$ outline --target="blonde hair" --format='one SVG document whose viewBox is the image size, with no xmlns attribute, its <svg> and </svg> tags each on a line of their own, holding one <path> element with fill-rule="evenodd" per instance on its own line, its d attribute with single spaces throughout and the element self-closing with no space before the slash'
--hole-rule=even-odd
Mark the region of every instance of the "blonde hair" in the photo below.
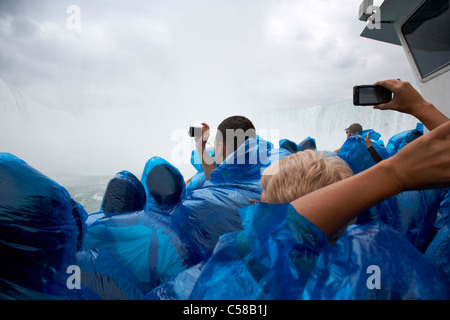
<svg viewBox="0 0 450 320">
<path fill-rule="evenodd" d="M 264 170 L 261 180 L 261 184 L 270 203 L 283 203 L 290 202 L 304 195 L 328 185 L 354 175 L 352 171 L 345 161 L 333 154 L 329 154 L 322 152 L 318 152 L 311 150 L 306 150 L 284 157 Z"/>
<path fill-rule="evenodd" d="M 261 184 L 269 203 L 284 203 L 293 201 L 309 193 L 326 186 L 352 176 L 353 172 L 349 166 L 340 158 L 336 155 L 331 153 L 318 152 L 311 150 L 305 150 L 285 157 L 267 167 L 264 171 L 261 180 Z M 347 226 L 356 222 L 355 218 L 334 234 L 330 239 L 330 243 L 335 243 Z"/>
</svg>

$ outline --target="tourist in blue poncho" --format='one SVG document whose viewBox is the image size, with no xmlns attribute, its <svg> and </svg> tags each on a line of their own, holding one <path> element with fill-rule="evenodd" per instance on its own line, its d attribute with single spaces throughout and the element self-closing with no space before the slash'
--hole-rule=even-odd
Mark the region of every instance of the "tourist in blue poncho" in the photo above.
<svg viewBox="0 0 450 320">
<path fill-rule="evenodd" d="M 209 127 L 204 123 L 203 130 L 203 136 L 196 139 L 197 146 L 202 163 L 203 172 L 205 176 L 205 181 L 195 188 L 190 190 L 178 209 L 173 213 L 173 221 L 190 241 L 195 251 L 205 260 L 209 257 L 220 236 L 224 234 L 242 229 L 238 209 L 249 204 L 252 198 L 259 198 L 262 190 L 260 183 L 261 173 L 271 162 L 290 153 L 286 152 L 273 152 L 272 144 L 256 136 L 254 127 L 250 120 L 241 116 L 235 116 L 225 119 L 218 127 L 218 132 L 214 144 L 214 162 L 205 148 L 209 133 Z"/>
<path fill-rule="evenodd" d="M 2 261 L 0 265 L 0 299 L 85 299 L 91 297 L 83 290 L 70 290 L 66 285 L 68 267 L 76 264 L 76 252 L 81 246 L 85 229 L 85 222 L 87 214 L 81 206 L 71 198 L 68 192 L 63 187 L 30 166 L 24 161 L 11 154 L 0 152 L 0 249 L 2 256 Z"/>
<path fill-rule="evenodd" d="M 119 175 L 112 179 L 122 179 L 124 183 L 120 184 L 121 188 L 116 187 L 112 192 L 108 187 L 101 207 L 105 210 L 105 203 L 113 202 L 107 198 L 112 197 L 116 199 L 115 203 L 122 207 L 135 209 L 135 211 L 119 212 L 110 205 L 110 210 L 117 213 L 101 211 L 90 216 L 88 229 L 84 245 L 84 249 L 95 248 L 106 250 L 119 260 L 139 281 L 143 291 L 147 291 L 162 283 L 172 280 L 177 274 L 198 261 L 186 243 L 171 226 L 171 214 L 177 208 L 184 197 L 185 189 L 184 181 L 180 172 L 163 158 L 153 157 L 147 163 L 144 169 L 141 181 L 134 179 L 124 179 Z M 140 207 L 122 204 L 124 199 L 139 200 Z M 119 185 L 111 181 L 108 186 Z M 131 196 L 130 193 L 136 193 L 140 196 Z M 141 192 L 145 192 L 143 198 Z"/>
</svg>

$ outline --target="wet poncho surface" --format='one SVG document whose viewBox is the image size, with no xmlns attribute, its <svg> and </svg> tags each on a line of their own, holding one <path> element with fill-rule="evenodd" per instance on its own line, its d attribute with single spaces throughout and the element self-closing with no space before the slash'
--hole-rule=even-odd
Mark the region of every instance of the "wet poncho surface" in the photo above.
<svg viewBox="0 0 450 320">
<path fill-rule="evenodd" d="M 240 209 L 245 231 L 228 234 L 221 238 L 211 258 L 204 267 L 191 292 L 190 299 L 449 299 L 449 293 L 445 280 L 441 272 L 431 263 L 401 234 L 387 225 L 379 222 L 349 227 L 334 245 L 329 245 L 323 232 L 299 214 L 288 204 L 278 205 L 260 204 Z"/>
<path fill-rule="evenodd" d="M 179 206 L 181 200 L 184 196 L 185 188 L 181 174 L 164 159 L 154 157 L 148 161 L 141 179 L 144 183 L 147 199 L 144 210 L 115 214 L 108 212 L 100 212 L 90 215 L 88 222 L 88 228 L 84 245 L 85 249 L 97 248 L 106 250 L 121 262 L 139 281 L 142 288 L 145 292 L 162 283 L 172 280 L 175 276 L 186 268 L 198 262 L 199 259 L 193 256 L 186 240 L 181 238 L 178 233 L 171 228 L 172 211 Z M 104 196 L 120 197 L 122 195 L 109 193 Z M 154 188 L 154 184 L 158 181 L 158 177 L 163 181 Z M 127 190 L 126 187 L 119 190 Z"/>
<path fill-rule="evenodd" d="M 141 178 L 141 182 L 144 187 L 146 195 L 146 202 L 145 209 L 163 212 L 170 214 L 180 203 L 185 197 L 186 189 L 183 177 L 179 170 L 163 158 L 157 157 L 153 157 L 147 161 Z"/>
<path fill-rule="evenodd" d="M 352 300 L 381 299 L 388 300 L 409 299 L 450 299 L 450 293 L 441 272 L 420 253 L 401 233 L 382 223 L 369 223 L 371 224 L 349 226 L 335 245 L 325 247 L 321 252 L 316 265 L 309 278 L 302 296 L 303 299 L 345 299 Z"/>
<path fill-rule="evenodd" d="M 123 264 L 107 251 L 100 249 L 90 249 L 85 251 L 79 251 L 77 254 L 77 265 L 80 269 L 80 277 L 81 285 L 98 295 L 98 299 L 107 300 L 139 300 L 143 298 L 143 290 L 140 283 L 132 273 L 122 265 Z"/>
<path fill-rule="evenodd" d="M 386 146 L 388 152 L 390 156 L 394 155 L 395 154 L 408 143 L 423 135 L 424 129 L 424 127 L 422 123 L 417 123 L 416 128 L 414 129 L 401 132 L 391 137 L 388 142 Z"/>
<path fill-rule="evenodd" d="M 381 136 L 380 134 L 371 129 L 367 129 L 369 130 L 364 130 L 352 136 L 347 139 L 339 150 L 338 155 L 341 158 L 348 164 L 355 174 L 359 173 L 375 165 L 375 161 L 374 160 L 367 149 L 367 145 L 365 143 L 364 137 L 368 136 L 372 140 L 372 144 L 374 148 L 377 152 L 383 159 L 387 159 L 389 155 L 381 140 L 379 140 Z"/>
<path fill-rule="evenodd" d="M 240 209 L 244 231 L 228 234 L 222 237 L 217 245 L 211 258 L 205 266 L 190 295 L 190 299 L 299 299 L 308 275 L 313 267 L 322 247 L 328 243 L 323 232 L 297 213 L 293 207 L 288 204 L 275 205 L 263 204 L 257 204 Z"/>
<path fill-rule="evenodd" d="M 299 151 L 300 151 L 299 147 L 294 141 L 287 139 L 283 139 L 279 141 L 279 147 L 284 149 L 290 152 L 291 153 L 295 153 Z"/>
<path fill-rule="evenodd" d="M 298 144 L 297 145 L 294 141 L 287 139 L 281 139 L 279 142 L 279 146 L 284 149 L 290 152 L 291 153 L 295 153 L 299 151 L 303 151 L 311 149 L 312 150 L 317 150 L 315 138 L 307 137 Z"/>
<path fill-rule="evenodd" d="M 316 142 L 314 138 L 308 137 L 307 137 L 298 144 L 298 147 L 300 151 L 311 150 L 317 150 Z"/>
<path fill-rule="evenodd" d="M 101 211 L 113 213 L 120 213 L 141 210 L 143 209 L 146 202 L 146 194 L 143 186 L 139 179 L 130 172 L 125 170 L 116 174 L 109 182 L 106 188 L 101 207 Z"/>
<path fill-rule="evenodd" d="M 72 291 L 67 288 L 66 282 L 68 275 L 66 271 L 69 266 L 76 263 L 75 252 L 81 244 L 86 213 L 82 207 L 74 201 L 63 187 L 31 167 L 27 163 L 11 154 L 0 152 L 0 250 L 2 254 L 2 261 L 0 265 L 0 299 L 60 299 L 83 298 L 81 291 L 77 290 Z"/>
<path fill-rule="evenodd" d="M 425 258 L 439 268 L 446 279 L 448 288 L 450 288 L 450 221 L 449 217 L 450 211 L 450 192 L 447 192 L 445 199 L 442 201 L 435 224 L 436 231 L 437 233 L 428 247 L 425 253 Z"/>
<path fill-rule="evenodd" d="M 419 251 L 424 252 L 436 234 L 435 222 L 438 216 L 438 212 L 445 192 L 443 189 L 433 189 L 431 190 L 418 190 L 403 192 L 394 196 L 384 200 L 373 206 L 358 216 L 357 224 L 362 224 L 373 221 L 380 221 L 392 227 L 404 235 Z"/>
<path fill-rule="evenodd" d="M 177 275 L 175 279 L 171 281 L 165 283 L 157 287 L 151 291 L 146 294 L 143 299 L 146 300 L 185 300 L 189 299 L 192 290 L 204 266 L 204 262 L 202 262 L 189 268 Z"/>
</svg>

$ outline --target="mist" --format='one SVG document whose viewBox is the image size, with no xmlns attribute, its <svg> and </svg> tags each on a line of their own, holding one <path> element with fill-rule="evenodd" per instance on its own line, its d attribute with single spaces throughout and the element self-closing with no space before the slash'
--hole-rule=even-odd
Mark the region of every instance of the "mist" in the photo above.
<svg viewBox="0 0 450 320">
<path fill-rule="evenodd" d="M 415 82 L 402 48 L 359 37 L 365 25 L 356 18 L 360 0 L 342 2 L 302 0 L 208 0 L 126 1 L 0 1 L 0 151 L 13 153 L 44 173 L 55 176 L 68 175 L 112 175 L 121 170 L 128 170 L 140 177 L 146 161 L 153 156 L 160 156 L 175 164 L 186 177 L 194 172 L 188 161 L 194 144 L 187 135 L 187 127 L 206 122 L 214 129 L 226 117 L 237 114 L 247 116 L 261 130 L 282 129 L 282 125 L 259 120 L 264 115 L 272 112 L 326 105 L 351 98 L 353 84 L 369 84 L 381 79 L 394 78 Z M 303 132 L 295 140 L 304 139 Z"/>
</svg>

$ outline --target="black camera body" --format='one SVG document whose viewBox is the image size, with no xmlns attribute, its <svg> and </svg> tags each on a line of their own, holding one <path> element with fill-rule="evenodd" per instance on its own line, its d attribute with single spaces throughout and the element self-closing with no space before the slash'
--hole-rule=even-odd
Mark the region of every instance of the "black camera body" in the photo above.
<svg viewBox="0 0 450 320">
<path fill-rule="evenodd" d="M 390 102 L 392 99 L 392 92 L 384 87 L 380 86 L 372 85 L 359 85 L 353 87 L 353 104 L 363 106 L 372 106 L 376 105 Z"/>
<path fill-rule="evenodd" d="M 202 135 L 202 128 L 200 127 L 189 127 L 189 129 L 188 133 L 190 137 L 201 137 Z"/>
</svg>

